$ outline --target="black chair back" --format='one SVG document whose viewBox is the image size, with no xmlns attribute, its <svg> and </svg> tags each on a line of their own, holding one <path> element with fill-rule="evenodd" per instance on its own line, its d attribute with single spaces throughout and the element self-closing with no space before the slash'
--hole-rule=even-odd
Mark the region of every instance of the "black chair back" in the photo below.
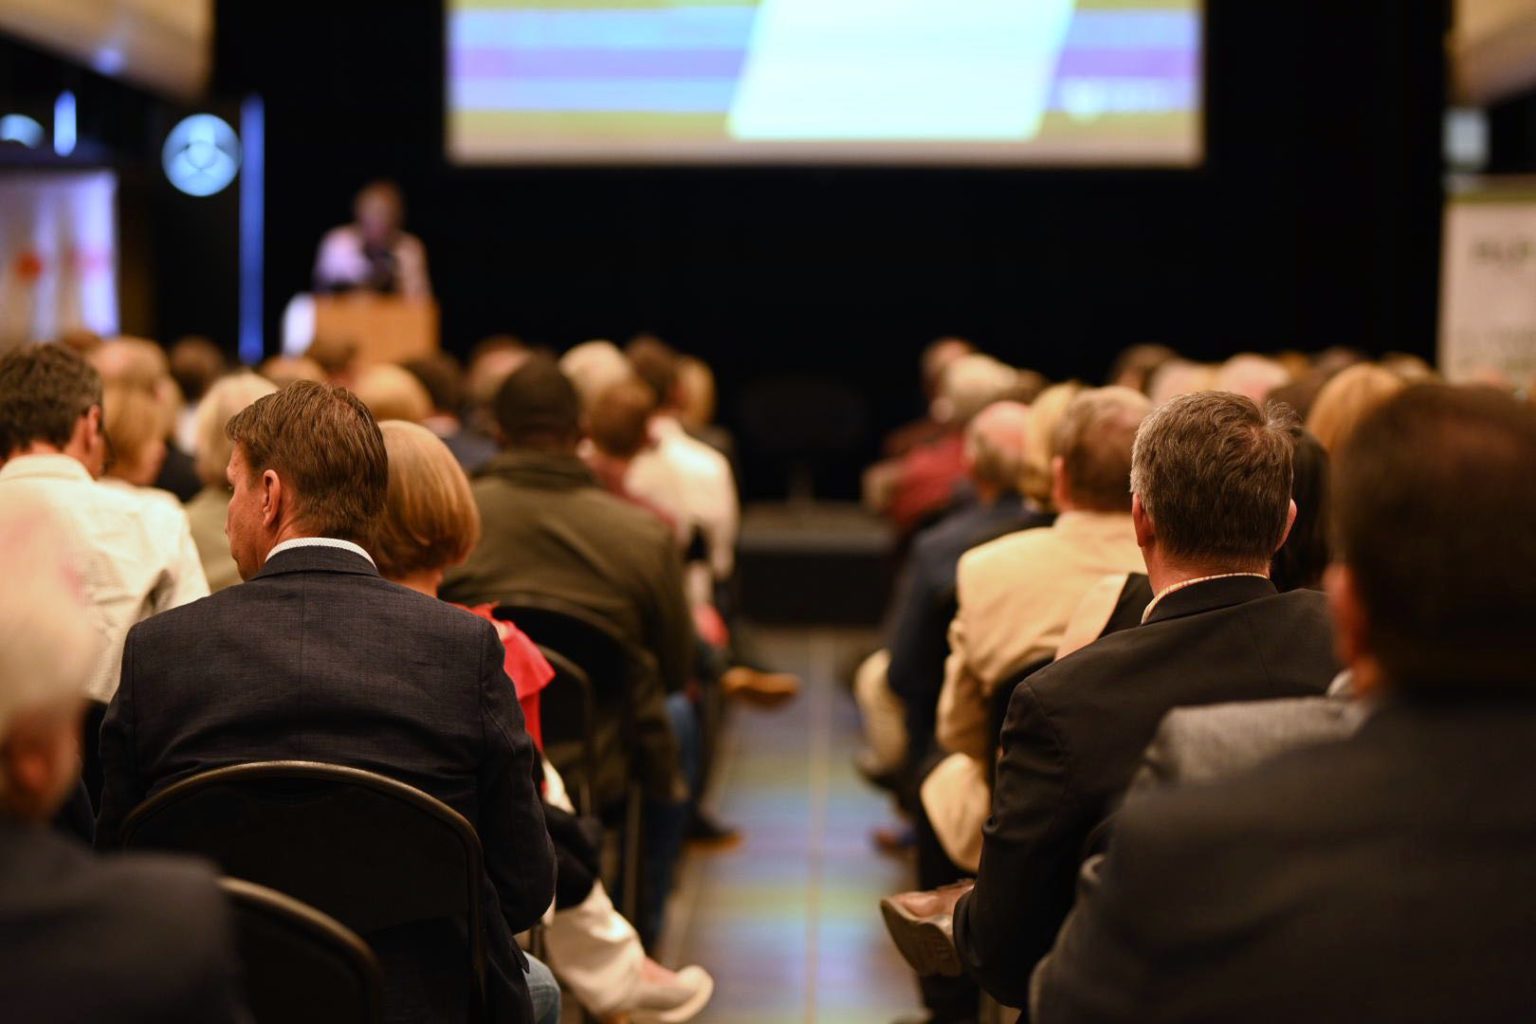
<svg viewBox="0 0 1536 1024">
<path fill-rule="evenodd" d="M 492 612 L 496 618 L 513 623 L 543 649 L 555 651 L 582 671 L 589 682 L 594 720 L 598 707 L 616 707 L 622 719 L 621 741 L 627 745 L 620 755 L 633 766 L 634 708 L 631 698 L 634 673 L 648 670 L 642 661 L 645 652 L 635 651 L 608 623 L 586 609 L 554 596 L 529 592 L 508 593 Z M 595 790 L 599 760 L 609 752 L 597 750 L 595 742 L 592 760 L 579 768 L 577 762 L 551 760 L 574 792 L 587 792 L 588 806 L 580 809 L 619 827 L 619 871 L 610 882 L 623 915 L 636 922 L 641 904 L 641 835 L 644 828 L 641 790 L 631 770 L 621 802 L 616 807 Z M 542 725 L 550 722 L 546 713 Z"/>
<path fill-rule="evenodd" d="M 382 1019 L 382 975 L 375 955 L 356 934 L 331 917 L 306 904 L 274 890 L 238 879 L 224 878 L 220 883 L 234 910 L 237 943 L 242 965 L 246 1000 L 257 1024 L 378 1024 Z"/>
<path fill-rule="evenodd" d="M 208 771 L 171 785 L 136 808 L 123 824 L 123 846 L 195 853 L 217 862 L 227 874 L 262 884 L 315 907 L 361 935 L 387 960 L 395 949 L 413 950 L 429 940 L 433 948 L 421 960 L 463 980 L 442 996 L 451 1003 L 463 1002 L 473 1017 L 484 1004 L 485 942 L 481 918 L 482 854 L 477 834 L 463 816 L 428 794 L 387 777 L 358 769 L 305 761 L 273 761 L 236 765 Z"/>
<path fill-rule="evenodd" d="M 540 696 L 540 724 L 546 756 L 567 783 L 569 793 L 578 814 L 593 814 L 591 783 L 597 772 L 595 693 L 591 679 L 583 669 L 554 648 L 541 645 L 539 649 L 556 673 Z"/>
</svg>

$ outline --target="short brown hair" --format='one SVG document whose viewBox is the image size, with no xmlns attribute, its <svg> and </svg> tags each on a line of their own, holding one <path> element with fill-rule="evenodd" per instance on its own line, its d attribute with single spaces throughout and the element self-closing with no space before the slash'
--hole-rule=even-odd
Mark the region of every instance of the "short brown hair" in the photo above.
<svg viewBox="0 0 1536 1024">
<path fill-rule="evenodd" d="M 1150 404 L 1144 395 L 1127 387 L 1111 386 L 1083 391 L 1071 400 L 1055 426 L 1051 443 L 1053 456 L 1063 458 L 1068 492 L 1074 503 L 1092 511 L 1129 512 L 1131 504 L 1130 482 L 1132 446 L 1139 426 L 1150 410 Z"/>
<path fill-rule="evenodd" d="M 294 491 L 299 521 L 317 534 L 368 544 L 384 506 L 388 476 L 388 462 L 379 428 L 365 405 L 345 389 L 301 380 L 258 400 L 231 418 L 225 428 L 227 437 L 241 451 L 253 476 L 274 469 Z"/>
<path fill-rule="evenodd" d="M 1340 558 L 1352 571 L 1375 654 L 1392 683 L 1405 690 L 1445 690 L 1455 685 L 1536 686 L 1530 623 L 1536 614 L 1536 533 L 1529 522 L 1536 495 L 1536 410 L 1492 389 L 1426 384 L 1409 387 L 1366 416 L 1334 457 L 1332 482 L 1335 535 Z"/>
<path fill-rule="evenodd" d="M 481 519 L 465 473 L 446 445 L 426 428 L 402 421 L 385 421 L 379 425 L 389 460 L 389 477 L 385 510 L 377 528 L 372 552 L 384 577 L 398 580 L 417 572 L 445 568 L 462 562 L 478 542 L 481 530 Z"/>
<path fill-rule="evenodd" d="M 586 414 L 587 433 L 593 443 L 603 454 L 622 459 L 632 458 L 646 447 L 649 423 L 656 404 L 652 390 L 637 377 L 630 377 L 606 388 L 599 393 Z"/>
<path fill-rule="evenodd" d="M 1135 437 L 1130 484 L 1152 522 L 1160 545 L 1169 555 L 1199 564 L 1243 568 L 1268 566 L 1284 535 L 1292 496 L 1293 446 L 1290 411 L 1278 406 L 1269 416 L 1250 398 L 1227 392 L 1202 392 L 1176 397 L 1149 415 Z"/>
<path fill-rule="evenodd" d="M 226 487 L 225 469 L 232 453 L 232 445 L 226 433 L 226 425 L 232 417 L 255 401 L 277 391 L 278 387 L 267 379 L 252 372 L 243 370 L 219 379 L 211 386 L 198 405 L 196 416 L 196 469 L 201 480 L 208 486 Z"/>
<path fill-rule="evenodd" d="M 81 416 L 102 403 L 103 386 L 100 375 L 87 361 L 70 349 L 59 345 L 39 345 L 20 348 L 0 356 L 0 458 L 6 458 L 35 441 L 61 448 L 68 444 Z"/>
</svg>

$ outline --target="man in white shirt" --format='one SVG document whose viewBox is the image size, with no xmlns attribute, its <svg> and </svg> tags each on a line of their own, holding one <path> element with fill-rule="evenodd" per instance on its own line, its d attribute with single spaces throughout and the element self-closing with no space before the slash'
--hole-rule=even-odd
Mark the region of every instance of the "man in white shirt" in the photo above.
<svg viewBox="0 0 1536 1024">
<path fill-rule="evenodd" d="M 52 345 L 23 348 L 0 358 L 0 450 L 5 460 L 0 472 L 0 505 L 29 498 L 46 507 L 70 536 L 95 628 L 105 640 L 85 686 L 93 707 L 88 719 L 85 749 L 88 786 L 97 791 L 95 728 L 102 709 L 117 690 L 123 641 L 130 627 L 151 615 L 205 596 L 210 593 L 185 514 L 178 505 L 149 495 L 97 484 L 111 455 L 102 426 L 102 381 L 96 370 L 67 348 Z"/>
<path fill-rule="evenodd" d="M 0 473 L 0 503 L 28 495 L 40 500 L 60 519 L 78 546 L 83 585 L 108 642 L 87 684 L 87 695 L 96 702 L 107 703 L 116 689 L 123 638 L 130 626 L 149 616 L 207 595 L 208 588 L 184 512 L 172 503 L 136 492 L 97 484 L 111 456 L 101 424 L 102 383 L 97 372 L 67 348 L 40 346 L 15 351 L 0 360 L 0 442 L 6 458 Z"/>
<path fill-rule="evenodd" d="M 322 238 L 313 274 L 318 293 L 361 289 L 413 299 L 426 299 L 431 295 L 424 247 L 419 238 L 402 230 L 403 202 L 399 188 L 390 181 L 375 181 L 358 192 L 354 205 L 355 223 L 334 228 Z"/>
</svg>

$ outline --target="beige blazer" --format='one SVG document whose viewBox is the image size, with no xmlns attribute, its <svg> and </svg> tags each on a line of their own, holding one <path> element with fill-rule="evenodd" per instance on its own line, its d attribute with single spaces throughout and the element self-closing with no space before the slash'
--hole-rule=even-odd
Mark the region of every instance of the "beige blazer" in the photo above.
<svg viewBox="0 0 1536 1024">
<path fill-rule="evenodd" d="M 1144 564 L 1128 513 L 1064 512 L 1053 526 L 1017 532 L 968 551 L 959 561 L 957 575 L 958 610 L 949 630 L 950 652 L 938 709 L 937 739 L 946 750 L 983 758 L 990 745 L 988 730 L 990 698 L 1000 682 L 1032 662 L 1053 657 L 1075 609 L 1092 586 L 1108 574 L 1144 571 Z"/>
</svg>

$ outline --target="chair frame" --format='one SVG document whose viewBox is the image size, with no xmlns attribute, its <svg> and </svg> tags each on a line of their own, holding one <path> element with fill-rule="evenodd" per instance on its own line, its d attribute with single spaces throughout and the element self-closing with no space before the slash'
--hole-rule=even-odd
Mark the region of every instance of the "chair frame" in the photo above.
<svg viewBox="0 0 1536 1024">
<path fill-rule="evenodd" d="M 338 921 L 308 904 L 273 889 L 244 880 L 225 876 L 219 880 L 219 886 L 236 909 L 237 919 L 241 913 L 257 912 L 282 921 L 285 926 L 319 940 L 343 958 L 364 981 L 367 1020 L 378 1024 L 383 1018 L 382 971 L 372 949 L 354 932 Z"/>
<path fill-rule="evenodd" d="M 466 859 L 465 911 L 472 973 L 471 1013 L 478 1014 L 486 1004 L 486 947 L 480 900 L 485 871 L 481 846 L 473 825 L 454 809 L 421 790 L 378 773 L 341 765 L 303 760 L 274 760 L 242 763 L 209 770 L 174 783 L 141 803 L 124 820 L 120 841 L 123 848 L 134 848 L 137 834 L 153 818 L 188 797 L 218 785 L 239 785 L 294 781 L 348 785 L 373 790 L 408 805 L 443 822 L 457 835 Z"/>
</svg>

